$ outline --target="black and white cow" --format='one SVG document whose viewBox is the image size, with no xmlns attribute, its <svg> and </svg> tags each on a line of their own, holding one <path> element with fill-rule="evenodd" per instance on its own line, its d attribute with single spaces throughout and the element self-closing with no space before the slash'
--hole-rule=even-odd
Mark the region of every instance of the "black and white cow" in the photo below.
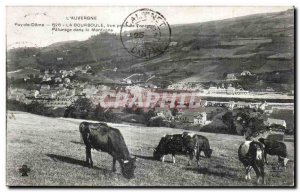
<svg viewBox="0 0 300 192">
<path fill-rule="evenodd" d="M 167 135 L 163 137 L 162 137 L 158 145 L 154 150 L 154 151 L 153 155 L 154 159 L 158 160 L 162 159 L 163 163 L 164 161 L 165 155 L 171 154 L 173 163 L 175 163 L 175 155 L 188 155 L 190 159 L 189 160 L 188 164 L 190 165 L 194 157 L 196 157 L 198 166 L 199 166 L 200 155 L 201 151 L 204 151 L 205 156 L 209 158 L 211 157 L 212 151 L 210 148 L 209 142 L 207 138 L 203 136 L 195 134 L 192 134 L 185 132 L 182 134 Z"/>
<path fill-rule="evenodd" d="M 129 151 L 126 145 L 123 137 L 121 133 L 118 129 L 113 128 L 104 123 L 96 123 L 82 122 L 79 127 L 80 132 L 83 140 L 86 147 L 86 163 L 91 167 L 93 167 L 93 163 L 91 153 L 91 148 L 95 149 L 99 151 L 107 152 L 109 154 L 113 157 L 113 161 L 112 170 L 116 171 L 115 165 L 117 160 L 121 167 L 121 171 L 124 177 L 129 179 L 134 177 L 134 169 L 136 168 L 135 163 L 136 159 L 131 157 L 130 156 Z"/>
<path fill-rule="evenodd" d="M 252 168 L 253 168 L 256 174 L 257 178 L 257 183 L 260 184 L 260 183 L 264 184 L 264 179 L 265 175 L 264 170 L 264 149 L 263 145 L 259 142 L 255 141 L 245 141 L 245 142 L 241 144 L 238 150 L 238 155 L 239 159 L 243 164 L 245 167 L 246 172 L 245 179 L 247 180 L 251 180 L 251 176 L 250 173 Z"/>
<path fill-rule="evenodd" d="M 161 139 L 158 145 L 154 150 L 153 155 L 154 159 L 158 160 L 162 160 L 163 163 L 165 159 L 165 155 L 171 154 L 173 163 L 175 163 L 175 156 L 176 154 L 187 155 L 193 155 L 194 151 L 194 149 L 193 147 L 189 147 L 185 144 L 187 141 L 188 143 L 190 138 L 187 138 L 187 137 L 184 139 L 182 134 L 176 134 L 172 135 L 166 135 L 163 137 Z"/>
</svg>

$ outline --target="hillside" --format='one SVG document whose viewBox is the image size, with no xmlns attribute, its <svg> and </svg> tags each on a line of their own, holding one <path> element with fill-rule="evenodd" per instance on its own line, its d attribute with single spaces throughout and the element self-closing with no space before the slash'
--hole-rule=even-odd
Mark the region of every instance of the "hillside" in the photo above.
<svg viewBox="0 0 300 192">
<path fill-rule="evenodd" d="M 85 147 L 81 140 L 78 128 L 81 120 L 77 119 L 53 118 L 35 115 L 23 112 L 11 111 L 7 111 L 7 128 L 6 179 L 7 185 L 14 186 L 119 186 L 211 186 L 256 186 L 255 174 L 253 170 L 251 181 L 245 181 L 244 177 L 245 171 L 242 164 L 238 159 L 237 153 L 239 145 L 245 139 L 241 136 L 195 132 L 208 138 L 210 142 L 210 146 L 213 150 L 212 157 L 208 159 L 202 156 L 200 162 L 201 164 L 199 168 L 193 160 L 191 167 L 187 165 L 188 157 L 182 156 L 176 156 L 176 164 L 171 163 L 171 155 L 166 156 L 166 162 L 155 161 L 152 157 L 153 153 L 153 148 L 156 147 L 163 135 L 168 134 L 182 133 L 184 130 L 159 127 L 144 127 L 139 125 L 113 124 L 109 125 L 120 130 L 131 154 L 137 157 L 135 174 L 135 178 L 128 180 L 121 175 L 119 164 L 117 164 L 117 173 L 111 172 L 112 157 L 106 153 L 96 151 L 92 149 L 92 156 L 94 163 L 94 168 L 89 168 L 85 166 Z M 293 175 L 294 147 L 293 138 L 289 138 L 289 141 L 285 142 L 287 146 L 289 162 L 285 171 L 281 172 L 271 169 L 277 162 L 277 157 L 267 156 L 270 164 L 265 167 L 266 175 L 266 186 L 289 186 L 293 185 Z M 28 173 L 28 177 L 22 177 L 18 170 L 24 163 L 32 170 Z M 12 113 L 14 113 L 14 118 L 12 118 Z"/>
<path fill-rule="evenodd" d="M 179 43 L 175 46 L 171 47 L 162 57 L 147 61 L 133 57 L 123 48 L 119 36 L 107 33 L 94 36 L 85 41 L 80 41 L 60 42 L 50 46 L 41 48 L 21 48 L 10 50 L 6 53 L 8 57 L 7 66 L 8 71 L 13 71 L 27 67 L 39 69 L 43 68 L 70 69 L 79 66 L 88 64 L 92 66 L 99 78 L 111 78 L 117 80 L 135 72 L 145 73 L 149 76 L 154 74 L 157 78 L 166 79 L 173 82 L 182 81 L 204 81 L 219 80 L 223 78 L 224 73 L 239 73 L 244 70 L 248 70 L 254 73 L 260 73 L 276 71 L 283 71 L 290 70 L 293 74 L 294 66 L 294 10 L 289 10 L 282 12 L 251 15 L 223 20 L 200 23 L 171 26 L 172 32 L 172 41 Z M 118 72 L 112 77 L 108 77 L 106 69 L 112 69 L 118 67 Z M 293 77 L 290 77 L 289 82 L 293 82 Z M 64 58 L 60 61 L 56 58 Z"/>
</svg>

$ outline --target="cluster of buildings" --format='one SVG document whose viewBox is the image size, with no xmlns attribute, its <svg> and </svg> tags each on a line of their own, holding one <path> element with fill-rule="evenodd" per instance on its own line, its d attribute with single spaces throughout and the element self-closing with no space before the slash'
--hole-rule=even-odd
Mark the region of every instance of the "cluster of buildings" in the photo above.
<svg viewBox="0 0 300 192">
<path fill-rule="evenodd" d="M 221 94 L 226 95 L 248 95 L 249 93 L 249 91 L 241 89 L 236 89 L 235 87 L 229 86 L 228 88 L 216 87 L 209 87 L 209 89 L 205 90 L 204 93 L 209 94 L 218 94 L 223 95 Z"/>
<path fill-rule="evenodd" d="M 219 101 L 206 101 L 206 106 L 226 107 L 230 110 L 236 109 L 240 109 L 247 108 L 254 109 L 258 110 L 259 109 L 263 111 L 264 113 L 269 114 L 273 113 L 273 109 L 275 108 L 279 108 L 276 105 L 265 102 L 252 102 L 236 101 L 238 102 L 232 101 L 225 102 Z"/>
<path fill-rule="evenodd" d="M 51 89 L 49 85 L 47 86 L 43 85 L 40 90 L 32 90 L 8 88 L 8 92 L 7 97 L 10 100 L 15 100 L 26 104 L 30 104 L 31 102 L 36 101 L 43 104 L 48 107 L 65 107 L 71 105 L 75 98 L 75 90 L 70 90 L 63 88 L 55 88 Z"/>
<path fill-rule="evenodd" d="M 200 84 L 196 82 L 180 82 L 172 84 L 167 87 L 168 90 L 185 90 L 198 91 L 203 89 L 203 86 Z"/>
<path fill-rule="evenodd" d="M 201 111 L 196 112 L 192 112 L 187 110 L 180 110 L 174 117 L 169 109 L 165 109 L 163 110 L 158 111 L 160 112 L 156 112 L 156 116 L 161 117 L 166 120 L 176 122 L 186 123 L 196 125 L 206 125 L 210 123 L 212 121 L 208 121 L 207 117 L 207 113 L 205 111 L 199 112 Z"/>
<path fill-rule="evenodd" d="M 212 86 L 207 89 L 204 89 L 202 85 L 198 83 L 188 82 L 189 83 L 179 82 L 181 83 L 176 83 L 168 86 L 167 90 L 173 90 L 192 91 L 199 91 L 204 94 L 213 95 L 248 95 L 249 93 L 249 91 L 238 88 L 233 87 L 231 84 L 226 88 L 224 86 L 222 87 L 214 87 Z"/>
<path fill-rule="evenodd" d="M 234 81 L 238 80 L 238 77 L 243 76 L 250 76 L 253 74 L 249 71 L 244 71 L 239 74 L 240 73 L 230 73 L 226 75 L 226 79 L 224 80 L 229 81 Z"/>
<path fill-rule="evenodd" d="M 189 124 L 198 125 L 206 125 L 212 122 L 208 120 L 207 116 L 207 112 L 205 111 L 205 107 L 200 109 L 196 111 L 191 111 L 187 109 L 179 109 L 179 110 L 175 116 L 173 116 L 171 110 L 169 109 L 162 109 L 158 107 L 154 110 L 157 111 L 156 114 L 157 117 L 161 117 L 166 120 L 168 121 L 185 123 Z M 280 125 L 286 128 L 286 121 L 281 119 L 267 118 L 264 123 L 265 125 L 270 126 L 274 124 L 276 125 Z M 265 102 L 263 103 L 257 103 L 254 105 L 268 114 L 272 113 L 273 107 L 274 106 L 268 105 L 269 104 Z M 244 107 L 244 105 L 237 102 L 237 108 Z M 212 101 L 208 101 L 209 104 Z M 247 106 L 249 105 L 248 103 Z"/>
<path fill-rule="evenodd" d="M 32 101 L 36 101 L 43 104 L 48 107 L 66 107 L 71 105 L 75 101 L 79 98 L 85 97 L 86 98 L 91 98 L 98 94 L 100 90 L 101 91 L 105 90 L 109 90 L 110 88 L 104 85 L 91 85 L 87 83 L 79 83 L 69 81 L 61 83 L 60 82 L 52 84 L 45 84 L 43 81 L 39 89 L 31 90 L 24 89 L 20 88 L 16 88 L 8 87 L 7 96 L 9 100 L 15 100 L 27 104 L 31 103 Z"/>
<path fill-rule="evenodd" d="M 48 70 L 44 70 L 41 74 L 35 75 L 28 75 L 24 77 L 23 78 L 23 79 L 25 82 L 31 79 L 32 78 L 37 78 L 41 79 L 41 82 L 45 82 L 45 83 L 49 82 L 53 82 L 58 84 L 69 83 L 70 83 L 70 78 L 74 76 L 77 73 L 91 73 L 92 71 L 92 70 L 91 66 L 87 65 L 85 66 L 76 67 L 72 70 L 54 70 L 56 69 Z M 61 58 L 56 58 L 59 59 Z"/>
<path fill-rule="evenodd" d="M 267 120 L 263 123 L 268 126 L 275 125 L 280 125 L 284 127 L 285 129 L 286 127 L 286 121 L 281 119 L 267 118 Z"/>
<path fill-rule="evenodd" d="M 88 83 L 80 83 L 72 78 L 76 73 L 91 73 L 92 69 L 89 65 L 85 65 L 87 66 L 76 67 L 72 70 L 45 70 L 40 74 L 35 76 L 31 75 L 26 76 L 23 80 L 26 82 L 32 78 L 36 78 L 40 79 L 40 85 L 39 89 L 34 90 L 30 90 L 8 87 L 8 99 L 19 101 L 27 104 L 35 101 L 45 104 L 45 106 L 54 107 L 65 107 L 71 105 L 74 101 L 80 97 L 85 97 L 89 98 L 98 92 L 102 88 L 92 85 L 88 85 Z M 56 59 L 61 59 L 60 57 Z"/>
<path fill-rule="evenodd" d="M 37 101 L 49 107 L 65 107 L 70 106 L 73 102 L 82 97 L 90 99 L 95 104 L 99 104 L 99 99 L 97 99 L 102 92 L 112 92 L 108 99 L 113 103 L 116 99 L 116 89 L 112 90 L 111 87 L 104 85 L 92 85 L 87 82 L 83 83 L 79 83 L 71 78 L 77 73 L 90 73 L 93 69 L 88 65 L 81 67 L 76 67 L 72 70 L 46 70 L 38 76 L 41 80 L 40 88 L 37 90 L 28 90 L 8 87 L 8 99 L 15 100 L 28 104 L 33 101 Z M 158 109 L 155 109 L 157 117 L 161 117 L 169 121 L 179 122 L 197 125 L 205 125 L 210 123 L 207 117 L 206 107 L 226 107 L 230 110 L 241 108 L 248 108 L 259 109 L 263 111 L 267 114 L 273 113 L 274 106 L 264 102 L 255 102 L 233 101 L 224 102 L 222 101 L 213 101 L 201 100 L 200 105 L 201 109 L 197 111 L 192 111 L 188 109 L 188 105 L 184 108 L 180 109 L 177 114 L 173 117 L 170 107 L 167 109 L 160 108 L 157 102 L 150 106 Z M 218 87 L 214 87 L 212 86 L 205 90 L 200 83 L 194 82 L 180 82 L 168 86 L 169 92 L 184 91 L 200 92 L 209 95 L 248 95 L 249 91 L 233 87 L 229 82 L 229 85 L 226 89 L 224 86 Z M 143 74 L 132 74 L 121 81 L 127 85 L 120 86 L 119 91 L 126 93 L 132 96 L 137 93 L 142 93 L 142 97 L 145 98 L 149 92 L 157 90 L 157 87 L 149 83 L 145 82 L 142 84 L 134 84 L 132 83 L 145 81 Z M 248 71 L 244 71 L 239 74 L 227 74 L 225 81 L 236 81 L 238 76 L 251 76 L 252 74 Z M 265 123 L 269 125 L 274 124 L 279 124 L 286 127 L 286 124 L 284 120 L 272 119 L 269 118 Z M 171 94 L 167 96 L 166 106 L 170 105 L 170 101 L 174 101 Z M 26 77 L 25 81 L 29 80 L 31 77 Z M 121 107 L 125 107 L 126 103 L 125 104 Z M 138 103 L 135 104 L 139 107 Z M 175 47 L 177 45 L 173 43 Z M 186 104 L 180 104 L 183 106 Z"/>
</svg>

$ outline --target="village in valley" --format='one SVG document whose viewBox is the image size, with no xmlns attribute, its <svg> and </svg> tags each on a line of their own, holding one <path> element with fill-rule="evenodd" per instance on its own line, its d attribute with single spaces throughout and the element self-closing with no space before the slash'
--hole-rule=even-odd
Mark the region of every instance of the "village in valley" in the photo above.
<svg viewBox="0 0 300 192">
<path fill-rule="evenodd" d="M 132 101 L 135 109 L 142 108 L 144 112 L 151 110 L 154 112 L 152 119 L 159 118 L 166 122 L 197 126 L 204 126 L 210 124 L 218 113 L 225 111 L 231 111 L 241 109 L 251 109 L 255 111 L 260 111 L 265 116 L 264 123 L 269 126 L 275 124 L 287 127 L 286 120 L 272 117 L 273 111 L 291 111 L 290 114 L 294 114 L 293 93 L 280 93 L 269 87 L 258 91 L 250 91 L 244 89 L 236 83 L 240 78 L 251 77 L 255 77 L 255 74 L 248 71 L 243 71 L 240 73 L 229 73 L 225 75 L 223 80 L 215 82 L 206 83 L 198 82 L 181 82 L 173 83 L 163 88 L 151 81 L 155 76 L 147 76 L 144 74 L 133 74 L 114 83 L 108 84 L 92 84 L 88 81 L 82 81 L 82 79 L 78 79 L 78 73 L 82 76 L 87 75 L 93 75 L 93 69 L 89 64 L 69 70 L 35 70 L 35 74 L 29 74 L 18 79 L 14 78 L 14 72 L 8 72 L 9 80 L 13 82 L 7 87 L 7 96 L 8 100 L 16 101 L 28 105 L 32 103 L 39 103 L 46 107 L 53 109 L 66 109 L 74 104 L 77 100 L 85 98 L 90 100 L 94 106 L 101 106 L 101 98 L 108 104 L 108 108 L 110 112 L 126 118 L 120 119 L 134 123 L 143 123 L 136 120 L 134 116 L 132 118 L 125 115 L 128 107 L 129 100 L 121 104 L 115 105 L 116 99 L 118 93 L 125 93 L 129 95 L 129 98 L 133 98 L 135 94 L 140 93 L 147 98 L 147 93 L 156 93 L 160 94 L 160 98 L 149 106 L 143 107 L 143 101 Z M 187 94 L 194 94 L 198 98 L 190 103 L 190 98 Z M 20 84 L 27 85 L 28 89 L 16 86 L 14 82 L 19 82 Z M 163 102 L 161 98 L 162 93 L 167 93 L 168 96 Z M 188 105 L 197 103 L 198 107 L 193 109 Z M 110 73 L 116 73 L 118 68 L 113 68 Z M 57 58 L 58 61 L 64 58 Z M 148 99 L 143 97 L 144 101 Z"/>
<path fill-rule="evenodd" d="M 7 100 L 13 110 L 35 111 L 39 108 L 45 108 L 42 114 L 52 116 L 74 117 L 78 118 L 87 117 L 98 120 L 107 121 L 124 121 L 132 123 L 142 123 L 152 126 L 152 120 L 158 119 L 159 123 L 153 125 L 186 128 L 196 125 L 196 130 L 212 131 L 213 127 L 219 129 L 226 134 L 234 122 L 227 122 L 227 116 L 236 121 L 240 113 L 247 113 L 248 118 L 259 117 L 266 127 L 273 124 L 282 126 L 286 128 L 285 132 L 294 133 L 294 74 L 293 23 L 294 9 L 289 9 L 282 12 L 268 14 L 272 16 L 257 15 L 253 18 L 245 16 L 235 20 L 217 21 L 188 25 L 188 31 L 185 25 L 173 26 L 168 51 L 159 57 L 149 60 L 133 57 L 122 47 L 120 35 L 112 33 L 101 33 L 90 36 L 87 40 L 60 42 L 44 47 L 37 47 L 30 45 L 19 47 L 11 47 L 7 52 Z M 158 94 L 159 100 L 149 99 L 151 105 L 143 105 L 147 100 L 147 95 Z M 241 23 L 254 24 L 246 30 Z M 92 110 L 84 110 L 86 103 Z M 134 100 L 139 93 L 141 99 Z M 265 30 L 253 31 L 254 28 Z M 262 22 L 263 18 L 270 22 Z M 126 94 L 125 99 L 120 94 Z M 82 112 L 86 115 L 77 115 Z M 52 111 L 49 115 L 48 110 Z"/>
</svg>

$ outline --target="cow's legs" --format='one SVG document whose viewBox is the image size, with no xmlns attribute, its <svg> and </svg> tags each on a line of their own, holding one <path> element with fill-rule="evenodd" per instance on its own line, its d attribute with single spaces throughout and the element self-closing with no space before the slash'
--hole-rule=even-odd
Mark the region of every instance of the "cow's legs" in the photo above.
<svg viewBox="0 0 300 192">
<path fill-rule="evenodd" d="M 172 161 L 174 165 L 175 163 L 175 154 L 172 154 Z"/>
<path fill-rule="evenodd" d="M 113 172 L 116 172 L 116 160 L 117 159 L 113 158 L 113 162 L 112 169 Z"/>
<path fill-rule="evenodd" d="M 197 166 L 200 167 L 200 158 L 201 150 L 199 149 L 200 150 L 195 151 L 197 163 Z"/>
<path fill-rule="evenodd" d="M 249 165 L 245 167 L 245 173 L 246 171 L 245 176 L 245 180 L 249 180 L 248 179 L 250 180 L 249 175 L 250 170 L 249 172 L 251 166 Z"/>
<path fill-rule="evenodd" d="M 88 167 L 93 167 L 93 163 L 91 153 L 91 148 L 90 147 L 86 147 L 86 163 L 90 166 Z"/>
<path fill-rule="evenodd" d="M 188 167 L 189 166 L 190 166 L 194 156 L 193 152 L 192 151 L 189 155 Z"/>
<path fill-rule="evenodd" d="M 277 166 L 278 170 L 280 167 L 283 163 L 282 164 L 283 160 L 282 162 L 283 159 L 279 156 L 278 157 L 278 161 Z"/>
<path fill-rule="evenodd" d="M 163 155 L 162 158 L 162 162 L 166 161 L 165 160 L 165 155 Z"/>
<path fill-rule="evenodd" d="M 257 178 L 257 184 L 261 184 L 260 183 L 264 184 L 264 176 L 263 171 L 264 173 L 263 167 L 258 168 L 257 165 L 253 165 L 253 168 L 256 174 Z"/>
<path fill-rule="evenodd" d="M 265 178 L 264 180 L 265 174 L 264 169 L 264 165 L 260 165 L 261 176 L 262 180 L 262 184 L 265 184 Z"/>
<path fill-rule="evenodd" d="M 266 164 L 268 164 L 267 157 L 267 153 L 265 151 L 264 155 L 264 159 Z"/>
<path fill-rule="evenodd" d="M 88 149 L 87 146 L 86 149 L 86 164 L 89 164 Z"/>
<path fill-rule="evenodd" d="M 246 176 L 245 177 L 247 181 L 248 179 L 251 180 L 251 173 L 252 165 L 251 167 L 250 165 L 246 167 Z"/>
<path fill-rule="evenodd" d="M 248 170 L 246 166 L 245 168 L 245 173 L 246 171 L 245 176 L 245 180 L 248 180 Z"/>
</svg>

